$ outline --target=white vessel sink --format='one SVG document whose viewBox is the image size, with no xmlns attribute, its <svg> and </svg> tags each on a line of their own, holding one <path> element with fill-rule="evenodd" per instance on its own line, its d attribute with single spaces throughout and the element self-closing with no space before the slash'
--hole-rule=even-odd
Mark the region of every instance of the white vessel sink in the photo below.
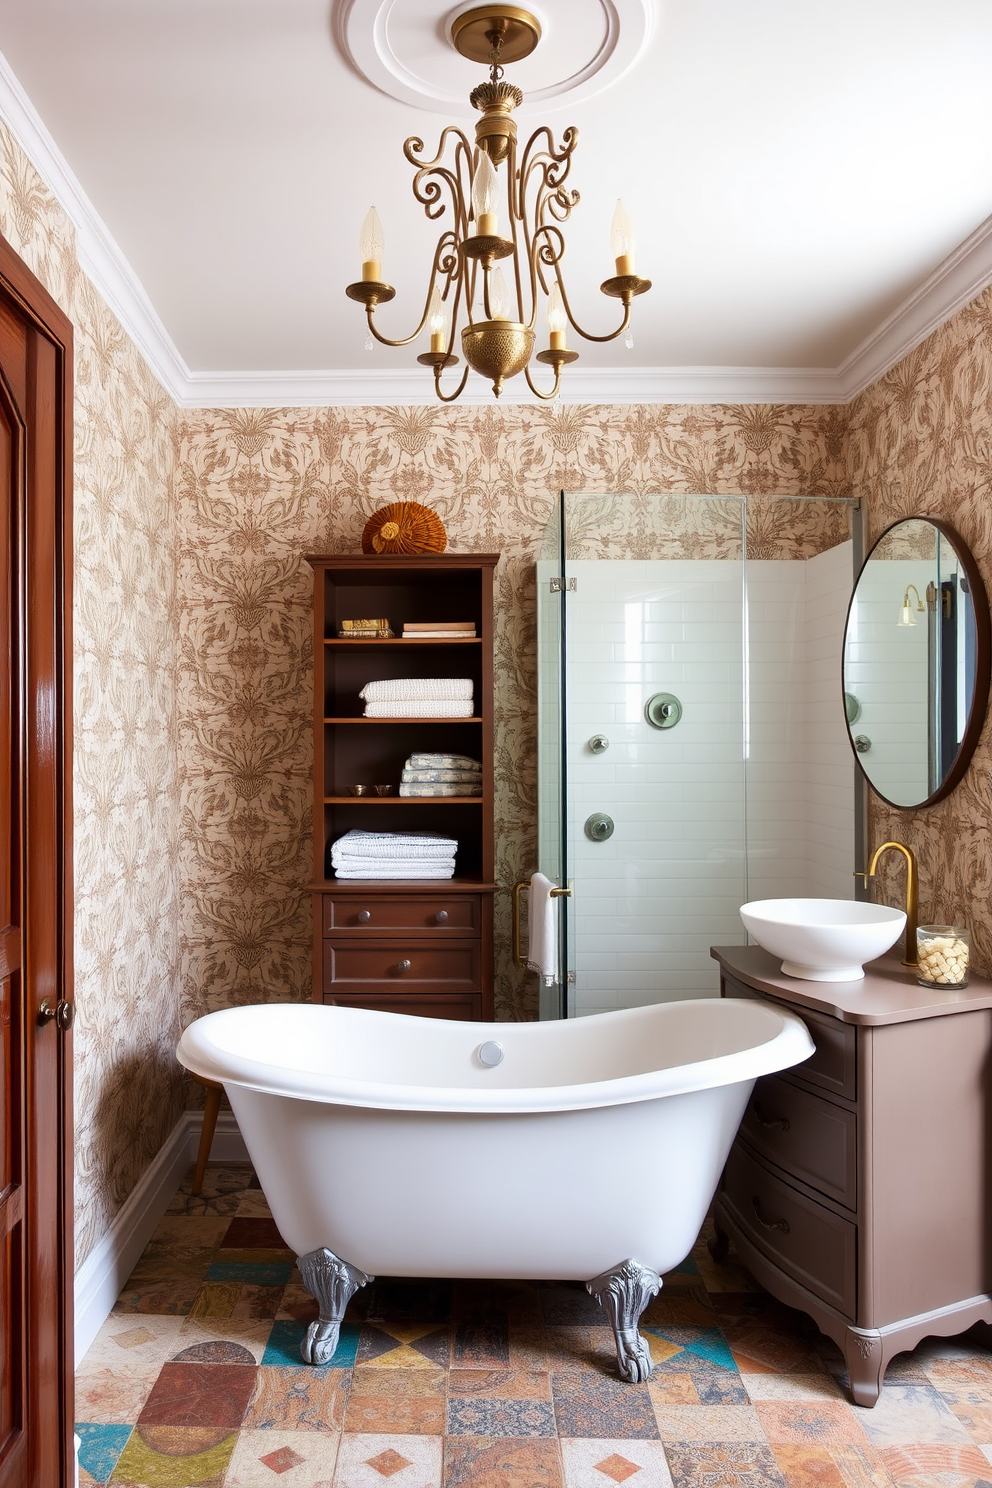
<svg viewBox="0 0 992 1488">
<path fill-rule="evenodd" d="M 853 981 L 864 977 L 863 964 L 881 955 L 895 944 L 906 923 L 904 911 L 865 902 L 809 898 L 757 900 L 741 906 L 740 913 L 745 926 L 759 945 L 782 960 L 782 974 L 812 981 Z"/>
</svg>

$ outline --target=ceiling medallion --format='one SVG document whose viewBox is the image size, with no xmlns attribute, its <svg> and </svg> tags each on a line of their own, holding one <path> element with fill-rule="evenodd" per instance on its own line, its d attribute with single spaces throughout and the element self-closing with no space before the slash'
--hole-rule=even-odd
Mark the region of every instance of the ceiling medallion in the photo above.
<svg viewBox="0 0 992 1488">
<path fill-rule="evenodd" d="M 482 115 L 475 128 L 475 150 L 464 132 L 454 125 L 443 130 L 435 157 L 425 160 L 423 141 L 413 136 L 404 143 L 404 155 L 415 169 L 412 192 L 430 220 L 441 219 L 450 205 L 452 226 L 442 232 L 435 247 L 423 314 L 414 332 L 400 339 L 388 339 L 375 327 L 375 308 L 394 299 L 396 291 L 382 279 L 383 233 L 376 209 L 370 208 L 361 233 L 362 280 L 347 286 L 346 294 L 365 306 L 370 336 L 391 347 L 408 345 L 429 328 L 431 349 L 416 360 L 433 371 L 436 396 L 449 403 L 462 395 L 470 368 L 491 381 L 498 399 L 507 380 L 523 372 L 532 394 L 545 400 L 558 396 L 562 369 L 579 355 L 565 346 L 568 324 L 585 340 L 605 343 L 627 332 L 633 299 L 652 287 L 634 271 L 634 235 L 630 220 L 619 200 L 611 227 L 616 273 L 599 286 L 604 295 L 621 300 L 624 315 L 615 330 L 599 337 L 583 330 L 572 313 L 560 265 L 567 246 L 562 229 L 580 195 L 566 185 L 579 132 L 569 126 L 558 147 L 548 126 L 539 126 L 519 152 L 513 111 L 523 102 L 522 90 L 504 80 L 503 62 L 528 57 L 542 37 L 539 17 L 522 7 L 497 3 L 460 8 L 450 26 L 451 43 L 469 60 L 490 62 L 490 76 L 473 90 L 469 100 Z M 546 309 L 548 344 L 535 359 L 553 368 L 554 384 L 544 392 L 533 382 L 530 367 L 542 299 Z M 462 316 L 461 346 L 467 365 L 451 393 L 441 390 L 441 374 L 459 361 L 449 350 Z M 506 259 L 510 285 L 498 265 Z"/>
</svg>

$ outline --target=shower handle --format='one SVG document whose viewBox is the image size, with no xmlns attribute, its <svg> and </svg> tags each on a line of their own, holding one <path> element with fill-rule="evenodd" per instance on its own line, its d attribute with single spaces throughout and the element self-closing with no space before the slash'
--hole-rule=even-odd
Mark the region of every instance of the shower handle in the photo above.
<svg viewBox="0 0 992 1488">
<path fill-rule="evenodd" d="M 584 827 L 586 836 L 595 842 L 604 842 L 612 836 L 615 829 L 615 824 L 613 820 L 607 813 L 595 813 L 586 820 Z"/>
</svg>

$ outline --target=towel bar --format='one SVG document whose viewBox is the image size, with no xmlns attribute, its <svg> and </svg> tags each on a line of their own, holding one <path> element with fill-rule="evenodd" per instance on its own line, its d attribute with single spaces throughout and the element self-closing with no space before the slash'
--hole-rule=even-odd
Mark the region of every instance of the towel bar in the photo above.
<svg viewBox="0 0 992 1488">
<path fill-rule="evenodd" d="M 530 888 L 530 879 L 516 881 L 513 888 L 513 908 L 512 923 L 513 961 L 516 966 L 527 968 L 527 958 L 521 953 L 520 936 L 521 925 L 520 906 L 520 894 L 522 890 Z M 550 897 L 572 897 L 572 886 L 564 887 L 555 887 L 550 890 Z"/>
</svg>

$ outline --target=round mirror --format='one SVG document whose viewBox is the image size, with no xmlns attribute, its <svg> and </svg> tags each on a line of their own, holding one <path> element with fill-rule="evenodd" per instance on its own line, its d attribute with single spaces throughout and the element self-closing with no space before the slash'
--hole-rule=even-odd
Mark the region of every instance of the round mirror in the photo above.
<svg viewBox="0 0 992 1488">
<path fill-rule="evenodd" d="M 913 518 L 897 522 L 883 533 L 865 559 L 849 608 L 843 653 L 843 684 L 848 729 L 857 762 L 873 789 L 892 806 L 914 808 L 932 804 L 947 794 L 961 779 L 981 732 L 988 702 L 990 662 L 990 622 L 987 596 L 974 559 L 964 542 L 948 525 L 931 519 Z M 852 719 L 851 697 L 859 705 Z"/>
</svg>

